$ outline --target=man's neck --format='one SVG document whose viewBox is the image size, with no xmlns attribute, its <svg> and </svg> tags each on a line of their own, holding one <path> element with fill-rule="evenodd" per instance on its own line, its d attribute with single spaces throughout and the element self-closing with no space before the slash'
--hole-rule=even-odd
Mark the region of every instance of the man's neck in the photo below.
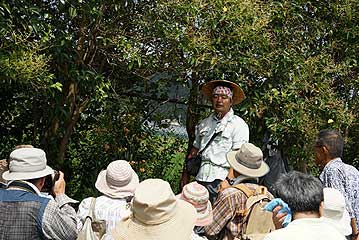
<svg viewBox="0 0 359 240">
<path fill-rule="evenodd" d="M 293 216 L 293 220 L 307 218 L 318 218 L 320 217 L 319 212 L 296 212 L 298 213 L 294 213 Z"/>
<path fill-rule="evenodd" d="M 216 112 L 216 115 L 217 119 L 222 120 L 220 119 L 224 119 L 222 118 L 230 111 L 224 113 L 222 112 Z"/>
</svg>

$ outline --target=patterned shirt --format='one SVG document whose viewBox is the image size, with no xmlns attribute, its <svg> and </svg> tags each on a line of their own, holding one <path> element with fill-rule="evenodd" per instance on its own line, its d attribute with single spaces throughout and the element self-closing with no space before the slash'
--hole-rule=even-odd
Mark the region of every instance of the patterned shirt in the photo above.
<svg viewBox="0 0 359 240">
<path fill-rule="evenodd" d="M 320 179 L 325 187 L 330 187 L 334 188 L 338 190 L 345 196 L 347 209 L 351 218 L 356 218 L 357 229 L 359 229 L 359 171 L 354 167 L 350 165 L 343 163 L 340 158 L 336 158 L 327 163 L 320 175 Z"/>
<path fill-rule="evenodd" d="M 47 239 L 56 239 L 60 240 L 65 239 L 76 239 L 78 232 L 76 226 L 77 219 L 76 212 L 69 204 L 75 201 L 64 194 L 60 194 L 62 195 L 56 196 L 55 200 L 50 200 L 45 208 L 43 216 L 42 225 L 42 229 L 44 234 Z M 29 182 L 22 181 L 31 187 L 35 191 L 37 195 L 43 196 L 40 192 L 36 186 Z M 22 190 L 15 187 L 11 187 L 7 189 L 10 191 L 13 189 Z"/>
<path fill-rule="evenodd" d="M 217 119 L 215 114 L 213 113 L 207 118 L 201 121 L 196 127 L 196 137 L 193 146 L 201 151 L 205 147 L 213 135 L 218 132 L 221 132 L 209 145 L 202 154 L 202 165 L 196 177 L 196 181 L 211 182 L 217 179 L 224 180 L 228 173 L 229 165 L 226 156 L 227 153 L 232 150 L 239 149 L 242 144 L 249 141 L 249 130 L 248 126 L 243 119 L 235 115 L 232 107 L 229 112 L 221 119 Z"/>
<path fill-rule="evenodd" d="M 205 226 L 206 235 L 212 236 L 217 235 L 224 229 L 226 233 L 226 237 L 222 240 L 227 240 L 227 236 L 230 235 L 232 239 L 240 234 L 244 222 L 244 218 L 239 216 L 235 217 L 236 213 L 243 212 L 246 208 L 245 203 L 246 205 L 247 198 L 245 194 L 240 190 L 233 187 L 229 187 L 224 190 L 219 194 L 218 198 L 214 204 L 213 213 L 213 221 L 211 225 Z M 253 190 L 259 186 L 256 184 L 246 183 L 247 187 Z M 273 197 L 268 191 L 267 193 L 268 197 L 273 198 Z"/>
<path fill-rule="evenodd" d="M 106 233 L 103 239 L 108 240 L 114 239 L 111 236 L 111 231 L 121 219 L 130 215 L 130 210 L 129 205 L 125 199 L 115 199 L 104 195 L 96 198 L 95 211 L 95 218 L 106 221 Z M 90 197 L 85 199 L 80 203 L 78 211 L 78 216 L 80 220 L 77 226 L 78 230 L 80 230 L 85 221 L 86 217 L 88 214 L 90 207 L 92 198 Z"/>
</svg>

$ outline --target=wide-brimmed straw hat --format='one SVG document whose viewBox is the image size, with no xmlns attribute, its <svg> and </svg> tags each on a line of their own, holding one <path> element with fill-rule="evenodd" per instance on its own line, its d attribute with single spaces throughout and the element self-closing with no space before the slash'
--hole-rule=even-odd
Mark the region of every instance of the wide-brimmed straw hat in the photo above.
<svg viewBox="0 0 359 240">
<path fill-rule="evenodd" d="M 118 160 L 111 162 L 108 166 L 106 170 L 102 170 L 99 174 L 96 182 L 95 187 L 102 193 L 113 198 L 122 198 L 132 196 L 135 190 L 139 183 L 139 179 L 138 176 L 127 161 L 123 160 Z"/>
<path fill-rule="evenodd" d="M 237 172 L 243 175 L 251 177 L 261 177 L 265 175 L 269 172 L 269 168 L 267 164 L 263 160 L 263 154 L 261 149 L 250 143 L 243 143 L 240 149 L 236 151 L 232 151 L 227 154 L 227 158 L 231 167 Z"/>
<path fill-rule="evenodd" d="M 233 96 L 232 101 L 233 99 L 233 105 L 239 104 L 245 97 L 245 95 L 243 91 L 238 84 L 235 83 L 230 81 L 224 80 L 213 80 L 211 81 L 206 83 L 201 86 L 201 91 L 204 96 L 210 99 L 212 98 L 213 90 L 215 87 L 220 86 L 229 87 L 233 92 Z"/>
<path fill-rule="evenodd" d="M 42 150 L 37 148 L 20 148 L 11 152 L 9 159 L 9 170 L 4 172 L 2 176 L 4 180 L 27 180 L 39 178 L 55 173 L 53 169 L 47 165 L 46 153 Z"/>
<path fill-rule="evenodd" d="M 181 194 L 177 195 L 178 198 L 190 203 L 196 208 L 197 214 L 197 219 L 195 225 L 198 226 L 205 226 L 211 224 L 213 220 L 212 206 L 210 201 L 209 200 L 209 193 L 207 189 L 203 186 L 199 184 L 196 182 L 191 182 L 183 187 Z"/>
<path fill-rule="evenodd" d="M 160 179 L 147 179 L 139 184 L 135 191 L 133 201 L 132 210 L 132 214 L 129 218 L 121 220 L 112 232 L 113 239 L 130 240 L 169 240 L 180 240 L 189 239 L 195 223 L 196 217 L 196 210 L 191 204 L 176 198 L 170 187 L 169 183 Z"/>
<path fill-rule="evenodd" d="M 352 233 L 350 216 L 346 209 L 346 204 L 345 199 L 343 195 L 339 190 L 332 188 L 324 188 L 323 191 L 324 196 L 323 207 L 323 219 L 328 222 L 335 226 L 343 235 L 347 236 Z"/>
</svg>

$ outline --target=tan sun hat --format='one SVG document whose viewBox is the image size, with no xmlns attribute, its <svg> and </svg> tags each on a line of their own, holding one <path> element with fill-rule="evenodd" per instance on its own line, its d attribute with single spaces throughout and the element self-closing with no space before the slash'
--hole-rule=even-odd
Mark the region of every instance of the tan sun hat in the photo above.
<svg viewBox="0 0 359 240">
<path fill-rule="evenodd" d="M 128 196 L 132 196 L 135 190 L 139 183 L 139 179 L 138 176 L 127 161 L 123 160 L 118 160 L 111 162 L 108 166 L 106 170 L 102 170 L 99 174 L 96 182 L 95 187 L 102 193 L 113 198 L 123 198 Z"/>
<path fill-rule="evenodd" d="M 206 83 L 201 86 L 201 91 L 204 96 L 210 99 L 212 98 L 213 90 L 215 87 L 220 86 L 229 87 L 233 92 L 233 105 L 239 104 L 245 97 L 245 95 L 243 91 L 238 84 L 235 83 L 230 81 L 224 80 L 213 80 L 211 81 Z"/>
<path fill-rule="evenodd" d="M 53 169 L 47 165 L 46 153 L 42 150 L 37 148 L 18 148 L 11 152 L 9 159 L 9 170 L 3 173 L 2 177 L 6 180 L 27 180 L 31 179 L 40 178 L 54 173 Z"/>
<path fill-rule="evenodd" d="M 132 214 L 129 218 L 121 220 L 112 232 L 112 237 L 115 239 L 128 240 L 155 240 L 180 240 L 189 239 L 193 229 L 196 219 L 196 210 L 190 203 L 177 199 L 174 194 L 168 182 L 160 179 L 147 179 L 139 184 L 135 191 L 133 201 L 132 210 Z"/>
<path fill-rule="evenodd" d="M 261 177 L 265 175 L 269 172 L 269 167 L 263 160 L 263 154 L 261 149 L 250 143 L 243 143 L 240 149 L 236 151 L 232 151 L 227 154 L 227 158 L 231 167 L 240 174 L 251 177 Z"/>
</svg>

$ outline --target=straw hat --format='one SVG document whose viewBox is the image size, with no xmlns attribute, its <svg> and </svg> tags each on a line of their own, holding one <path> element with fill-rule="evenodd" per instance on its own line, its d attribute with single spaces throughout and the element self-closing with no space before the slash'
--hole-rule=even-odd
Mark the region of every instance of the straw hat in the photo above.
<svg viewBox="0 0 359 240">
<path fill-rule="evenodd" d="M 323 191 L 324 196 L 323 207 L 323 214 L 322 218 L 336 227 L 340 232 L 346 236 L 350 235 L 352 233 L 350 216 L 345 207 L 346 207 L 345 199 L 341 192 L 336 189 L 332 188 L 324 188 Z"/>
<path fill-rule="evenodd" d="M 201 185 L 196 182 L 191 182 L 183 187 L 182 193 L 178 195 L 178 198 L 185 201 L 190 203 L 196 208 L 197 212 L 197 219 L 195 225 L 198 226 L 205 226 L 211 224 L 213 220 L 212 206 L 209 200 L 209 195 L 208 191 L 205 187 Z"/>
<path fill-rule="evenodd" d="M 194 207 L 190 204 L 184 201 L 177 199 L 171 189 L 169 183 L 160 179 L 147 179 L 139 184 L 135 191 L 133 201 L 132 214 L 129 218 L 121 220 L 112 232 L 113 239 L 130 240 L 154 240 L 152 239 L 161 240 L 178 240 L 189 239 L 193 229 L 196 218 L 196 212 Z"/>
<path fill-rule="evenodd" d="M 231 167 L 240 174 L 251 177 L 261 177 L 265 175 L 269 172 L 269 167 L 263 160 L 263 154 L 261 149 L 250 143 L 243 143 L 238 151 L 232 151 L 227 154 L 227 158 Z"/>
<path fill-rule="evenodd" d="M 206 83 L 201 86 L 201 91 L 204 96 L 210 99 L 212 98 L 213 90 L 215 87 L 220 86 L 229 87 L 233 92 L 233 105 L 239 104 L 245 97 L 243 90 L 241 89 L 239 85 L 233 82 L 225 80 L 213 80 L 211 81 Z"/>
<path fill-rule="evenodd" d="M 26 180 L 38 178 L 46 176 L 54 173 L 53 169 L 47 165 L 46 153 L 42 150 L 37 148 L 19 148 L 11 152 L 9 159 L 9 170 L 4 172 L 2 176 L 4 180 Z"/>
<path fill-rule="evenodd" d="M 95 187 L 102 193 L 113 198 L 123 198 L 128 196 L 132 196 L 135 190 L 139 183 L 139 179 L 137 175 L 132 168 L 128 162 L 124 160 L 118 160 L 111 162 L 108 166 L 106 170 L 102 170 L 99 174 L 96 182 Z"/>
</svg>

